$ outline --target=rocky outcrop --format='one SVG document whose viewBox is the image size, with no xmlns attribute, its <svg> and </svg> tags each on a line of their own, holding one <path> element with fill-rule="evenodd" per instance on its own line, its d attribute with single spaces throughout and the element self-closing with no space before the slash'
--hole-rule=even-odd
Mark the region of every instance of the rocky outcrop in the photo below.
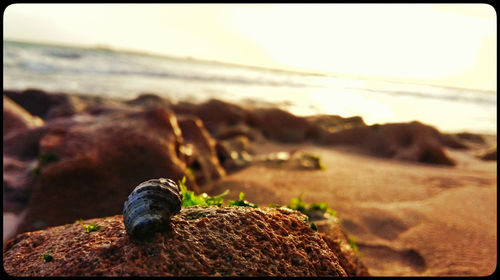
<svg viewBox="0 0 500 280">
<path fill-rule="evenodd" d="M 155 94 L 149 93 L 143 93 L 133 99 L 125 101 L 124 103 L 130 105 L 134 106 L 151 107 L 156 107 L 160 106 L 165 107 L 167 107 L 172 104 L 167 100 Z"/>
<path fill-rule="evenodd" d="M 324 144 L 329 145 L 346 145 L 359 147 L 374 155 L 383 157 L 432 164 L 454 165 L 454 161 L 447 156 L 443 148 L 443 144 L 441 134 L 434 128 L 418 122 L 413 122 L 409 123 L 396 123 L 358 127 L 329 134 L 325 139 Z"/>
<path fill-rule="evenodd" d="M 495 147 L 496 148 L 492 148 L 484 152 L 480 156 L 481 159 L 487 161 L 496 161 L 497 159 L 497 148 Z"/>
<path fill-rule="evenodd" d="M 314 137 L 317 133 L 314 128 L 305 118 L 299 117 L 280 109 L 258 109 L 254 110 L 250 122 L 251 125 L 259 128 L 264 136 L 270 139 L 282 142 L 301 142 L 309 138 Z"/>
<path fill-rule="evenodd" d="M 34 89 L 29 89 L 22 91 L 4 91 L 4 94 L 22 107 L 26 110 L 31 114 L 40 117 L 45 120 L 49 114 L 51 109 L 56 107 L 59 105 L 70 104 L 72 99 L 70 95 L 59 93 L 48 93 L 42 90 Z M 70 106 L 66 106 L 67 108 L 72 107 Z"/>
<path fill-rule="evenodd" d="M 334 239 L 323 236 L 314 231 L 305 220 L 306 217 L 298 212 L 285 209 L 256 209 L 248 207 L 211 207 L 184 207 L 179 214 L 173 217 L 170 228 L 148 239 L 134 240 L 127 235 L 124 228 L 121 215 L 78 222 L 19 235 L 4 245 L 4 269 L 9 275 L 16 276 L 346 276 L 369 275 L 362 267 L 356 268 L 357 262 L 349 256 L 344 256 L 342 250 Z M 85 232 L 84 224 L 96 224 L 100 226 L 95 232 Z"/>
<path fill-rule="evenodd" d="M 203 123 L 197 117 L 191 116 L 180 116 L 178 122 L 184 143 L 183 147 L 187 158 L 186 162 L 187 166 L 194 176 L 197 184 L 201 185 L 215 181 L 225 175 L 225 171 L 220 164 L 217 155 L 215 147 L 216 143 L 205 129 Z"/>
<path fill-rule="evenodd" d="M 220 163 L 224 168 L 227 172 L 231 172 L 236 171 L 247 166 L 251 163 L 252 159 L 251 155 L 253 152 L 250 147 L 250 143 L 249 139 L 245 136 L 239 135 L 226 140 L 218 140 L 215 147 L 218 159 Z"/>
<path fill-rule="evenodd" d="M 342 226 L 335 217 L 330 216 L 329 218 L 325 218 L 313 221 L 324 240 L 339 259 L 341 265 L 349 276 L 370 276 L 368 269 L 359 258 L 349 242 L 349 238 Z"/>
<path fill-rule="evenodd" d="M 38 127 L 43 125 L 43 121 L 39 117 L 33 116 L 27 111 L 14 102 L 10 99 L 4 95 L 3 98 L 3 136 L 15 130 L 23 129 L 32 128 Z"/>
<path fill-rule="evenodd" d="M 317 115 L 305 117 L 306 120 L 314 126 L 316 131 L 315 140 L 320 142 L 323 141 L 323 138 L 330 133 L 355 127 L 359 127 L 366 126 L 362 118 L 358 116 L 345 118 L 337 115 Z"/>
<path fill-rule="evenodd" d="M 321 169 L 319 159 L 313 155 L 289 152 L 285 160 L 274 155 L 253 155 L 249 144 L 258 144 L 264 137 L 281 142 L 311 141 L 325 145 L 345 145 L 357 147 L 377 156 L 427 163 L 453 165 L 453 161 L 444 153 L 443 146 L 452 147 L 457 138 L 446 138 L 433 128 L 417 122 L 409 123 L 366 126 L 361 118 L 345 118 L 334 116 L 299 117 L 278 109 L 267 108 L 251 109 L 213 99 L 200 104 L 183 102 L 172 104 L 167 100 L 152 94 L 144 94 L 135 99 L 124 102 L 97 97 L 52 94 L 37 90 L 20 91 L 5 91 L 5 95 L 24 106 L 27 111 L 10 101 L 4 102 L 4 124 L 9 118 L 6 113 L 14 117 L 7 123 L 10 127 L 4 137 L 4 204 L 11 213 L 21 213 L 28 206 L 26 218 L 19 228 L 20 232 L 43 228 L 82 218 L 102 217 L 120 213 L 123 201 L 134 186 L 148 178 L 167 177 L 178 180 L 186 176 L 188 186 L 196 192 L 200 191 L 199 186 L 212 183 L 228 172 L 232 172 L 252 164 L 265 164 L 279 168 Z M 476 137 L 462 134 L 461 141 L 481 141 Z M 44 118 L 44 125 L 32 125 L 30 120 Z"/>
<path fill-rule="evenodd" d="M 180 148 L 183 144 L 182 136 L 175 117 L 170 111 L 160 108 L 143 111 L 124 112 L 93 117 L 89 116 L 84 120 L 71 122 L 70 120 L 49 126 L 39 141 L 39 163 L 36 181 L 25 218 L 18 228 L 18 233 L 66 223 L 82 218 L 102 217 L 122 213 L 123 203 L 134 187 L 145 180 L 152 178 L 167 177 L 179 181 L 187 172 L 186 165 L 181 157 Z M 197 185 L 188 178 L 187 185 L 195 191 L 199 191 Z"/>
<path fill-rule="evenodd" d="M 177 114 L 187 114 L 194 115 L 201 119 L 204 125 L 213 137 L 217 138 L 223 126 L 228 125 L 235 125 L 239 123 L 246 123 L 248 118 L 248 111 L 242 107 L 237 105 L 214 99 L 210 100 L 200 104 L 192 104 L 184 102 L 173 105 L 170 108 Z"/>
<path fill-rule="evenodd" d="M 35 181 L 32 173 L 36 165 L 36 160 L 28 161 L 24 161 L 4 155 L 3 158 L 3 211 L 15 214 L 19 214 L 27 207 Z"/>
</svg>

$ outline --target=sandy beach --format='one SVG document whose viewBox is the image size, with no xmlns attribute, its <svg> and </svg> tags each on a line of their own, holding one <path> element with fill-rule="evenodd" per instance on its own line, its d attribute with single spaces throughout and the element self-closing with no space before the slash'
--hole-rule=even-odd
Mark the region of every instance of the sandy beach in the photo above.
<svg viewBox="0 0 500 280">
<path fill-rule="evenodd" d="M 326 169 L 317 171 L 283 170 L 259 166 L 254 166 L 228 176 L 213 185 L 208 193 L 214 195 L 230 188 L 233 198 L 240 191 L 244 191 L 249 200 L 259 204 L 278 203 L 287 204 L 291 198 L 303 194 L 303 200 L 307 202 L 326 201 L 329 206 L 337 211 L 343 225 L 356 240 L 361 258 L 373 276 L 485 276 L 495 272 L 497 260 L 497 163 L 480 161 L 469 152 L 449 150 L 445 151 L 458 162 L 455 167 L 439 167 L 378 158 L 354 152 L 346 147 L 319 147 L 311 144 L 293 145 L 268 143 L 258 146 L 259 153 L 297 149 L 318 154 Z"/>
</svg>

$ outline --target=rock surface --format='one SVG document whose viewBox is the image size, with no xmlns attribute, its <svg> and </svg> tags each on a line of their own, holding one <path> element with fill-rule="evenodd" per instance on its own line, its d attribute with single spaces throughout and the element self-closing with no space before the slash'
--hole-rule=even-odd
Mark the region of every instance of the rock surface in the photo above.
<svg viewBox="0 0 500 280">
<path fill-rule="evenodd" d="M 4 136 L 9 133 L 15 130 L 30 128 L 38 127 L 43 125 L 43 121 L 39 117 L 33 116 L 27 111 L 4 95 L 3 98 L 3 132 Z"/>
<path fill-rule="evenodd" d="M 66 105 L 70 104 L 72 99 L 71 95 L 60 93 L 49 93 L 42 90 L 34 89 L 29 89 L 22 91 L 4 91 L 4 94 L 22 107 L 26 110 L 31 114 L 40 117 L 45 120 L 49 114 L 51 109 L 56 107 L 59 105 Z"/>
<path fill-rule="evenodd" d="M 224 176 L 225 175 L 225 171 L 220 164 L 217 155 L 215 146 L 216 142 L 212 139 L 210 135 L 206 130 L 201 120 L 194 116 L 180 116 L 178 119 L 178 123 L 184 143 L 184 150 L 187 158 L 186 162 L 187 166 L 193 174 L 198 185 L 201 185 L 212 182 Z"/>
<path fill-rule="evenodd" d="M 180 157 L 179 148 L 182 144 L 181 133 L 174 115 L 165 109 L 159 108 L 144 111 L 124 112 L 92 117 L 80 122 L 68 122 L 51 126 L 40 139 L 39 146 L 40 156 L 52 156 L 52 160 L 40 166 L 25 218 L 19 227 L 18 233 L 66 223 L 82 218 L 90 218 L 114 215 L 122 212 L 124 202 L 134 187 L 147 179 L 164 177 L 180 180 L 186 173 L 186 166 Z M 187 183 L 192 190 L 199 191 L 197 185 L 188 178 Z"/>
<path fill-rule="evenodd" d="M 338 249 L 339 243 L 314 231 L 304 219 L 306 217 L 298 212 L 285 209 L 257 209 L 246 207 L 212 207 L 184 207 L 180 213 L 172 218 L 171 228 L 148 239 L 140 240 L 132 240 L 125 232 L 121 215 L 98 219 L 88 220 L 19 235 L 4 246 L 4 269 L 9 275 L 16 276 L 221 276 L 344 276 L 367 275 L 367 271 L 361 267 L 356 271 L 356 262 L 339 255 L 343 251 Z M 98 224 L 101 229 L 87 233 L 82 224 Z M 53 258 L 45 262 L 43 254 L 49 255 Z"/>
<path fill-rule="evenodd" d="M 359 147 L 374 155 L 384 157 L 431 164 L 454 165 L 454 161 L 447 156 L 443 148 L 442 136 L 436 129 L 430 126 L 415 121 L 410 123 L 393 123 L 381 125 L 363 126 L 357 127 L 336 132 L 329 134 L 324 141 L 326 145 L 346 145 Z"/>
<path fill-rule="evenodd" d="M 491 161 L 496 161 L 497 159 L 497 151 L 496 147 L 494 148 L 484 152 L 480 157 L 482 160 Z"/>
<path fill-rule="evenodd" d="M 301 142 L 314 136 L 315 134 L 314 128 L 305 118 L 299 117 L 280 109 L 274 108 L 276 109 L 254 109 L 250 123 L 254 126 L 258 127 L 262 132 L 264 136 L 270 139 L 282 142 Z"/>
</svg>

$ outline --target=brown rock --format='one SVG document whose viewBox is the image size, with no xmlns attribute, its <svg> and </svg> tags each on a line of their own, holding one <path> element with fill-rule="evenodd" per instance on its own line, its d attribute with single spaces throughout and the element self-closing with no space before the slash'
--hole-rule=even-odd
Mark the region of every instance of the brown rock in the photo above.
<svg viewBox="0 0 500 280">
<path fill-rule="evenodd" d="M 260 129 L 264 136 L 270 139 L 283 142 L 300 142 L 315 135 L 316 131 L 305 118 L 298 117 L 290 113 L 280 109 L 272 108 L 274 109 L 258 109 L 254 110 L 249 123 L 254 126 Z"/>
<path fill-rule="evenodd" d="M 317 138 L 321 138 L 316 141 L 321 141 L 323 137 L 329 133 L 351 128 L 356 127 L 361 127 L 366 126 L 362 118 L 358 116 L 346 118 L 336 115 L 317 115 L 305 117 L 308 122 L 317 127 Z"/>
<path fill-rule="evenodd" d="M 68 101 L 68 96 L 64 94 L 52 93 L 48 93 L 42 90 L 34 89 L 28 89 L 23 91 L 4 91 L 4 94 L 22 107 L 34 116 L 38 116 L 45 119 L 50 109 L 56 105 L 61 104 Z"/>
<path fill-rule="evenodd" d="M 197 184 L 200 185 L 214 181 L 225 175 L 225 171 L 220 165 L 215 148 L 215 142 L 205 129 L 201 120 L 193 116 L 180 116 L 178 122 L 181 131 L 183 140 L 186 147 L 191 147 L 189 154 L 192 155 L 188 163 L 188 167 L 194 174 Z"/>
<path fill-rule="evenodd" d="M 457 133 L 456 136 L 461 139 L 473 142 L 482 144 L 486 142 L 485 141 L 481 135 L 479 135 L 471 133 L 465 132 L 461 132 L 463 133 Z"/>
<path fill-rule="evenodd" d="M 66 120 L 50 127 L 40 140 L 39 151 L 41 155 L 55 155 L 56 160 L 41 166 L 32 195 L 26 217 L 19 227 L 18 232 L 23 232 L 74 221 L 81 218 L 89 218 L 113 215 L 121 213 L 123 209 L 123 203 L 134 187 L 147 179 L 164 177 L 180 180 L 186 173 L 186 166 L 180 157 L 181 135 L 175 116 L 165 109 L 158 108 L 145 111 L 127 112 L 108 114 L 96 117 L 87 116 L 84 120 L 74 121 Z M 195 183 L 188 178 L 187 185 L 196 192 L 200 191 Z"/>
<path fill-rule="evenodd" d="M 352 145 L 362 147 L 370 153 L 378 156 L 432 164 L 454 165 L 454 161 L 449 158 L 445 153 L 443 147 L 441 134 L 434 128 L 418 122 L 412 122 L 410 123 L 395 123 L 362 127 L 358 127 L 329 134 L 326 138 L 325 143 L 329 145 Z"/>
<path fill-rule="evenodd" d="M 4 94 L 16 102 L 33 115 L 38 116 L 46 120 L 50 120 L 69 117 L 79 114 L 86 113 L 93 115 L 99 115 L 105 113 L 112 113 L 127 110 L 129 105 L 120 101 L 109 98 L 104 98 L 97 96 L 80 95 L 60 93 L 49 93 L 41 90 L 29 89 L 24 91 L 4 91 Z"/>
<path fill-rule="evenodd" d="M 495 147 L 494 149 L 490 149 L 489 151 L 484 152 L 484 154 L 479 157 L 482 159 L 488 161 L 496 161 L 497 159 L 497 150 Z"/>
<path fill-rule="evenodd" d="M 369 276 L 368 268 L 363 264 L 356 254 L 356 252 L 349 243 L 347 234 L 346 234 L 344 229 L 335 217 L 330 216 L 327 218 L 313 221 L 316 226 L 318 231 L 324 240 L 332 250 L 338 257 L 341 265 L 349 276 Z"/>
<path fill-rule="evenodd" d="M 232 126 L 241 123 L 246 123 L 248 118 L 248 111 L 237 105 L 214 99 L 208 101 L 197 105 L 191 104 L 185 102 L 174 105 L 170 108 L 177 114 L 192 114 L 201 119 L 204 125 L 211 135 L 217 138 L 220 132 L 221 127 L 228 125 Z"/>
<path fill-rule="evenodd" d="M 463 143 L 461 139 L 455 135 L 451 134 L 442 134 L 442 141 L 443 145 L 451 148 L 458 149 L 468 149 L 468 147 L 467 145 Z"/>
<path fill-rule="evenodd" d="M 36 165 L 36 161 L 22 161 L 15 158 L 4 155 L 3 160 L 3 211 L 18 214 L 25 209 L 28 204 L 31 193 L 34 183 L 34 176 L 30 174 Z"/>
<path fill-rule="evenodd" d="M 239 123 L 234 125 L 222 125 L 218 128 L 218 132 L 217 139 L 221 140 L 225 140 L 233 138 L 242 136 L 247 138 L 255 142 L 260 142 L 263 140 L 263 136 L 261 132 L 257 129 L 249 126 L 249 125 L 243 123 Z"/>
<path fill-rule="evenodd" d="M 171 105 L 169 101 L 155 94 L 149 93 L 144 93 L 131 100 L 125 101 L 125 103 L 131 105 L 135 106 L 152 107 L 156 107 L 160 106 L 167 107 Z"/>
<path fill-rule="evenodd" d="M 216 144 L 216 151 L 219 161 L 228 173 L 229 172 L 235 171 L 247 166 L 250 164 L 252 159 L 250 154 L 253 152 L 249 145 L 250 143 L 248 138 L 244 136 L 237 136 L 230 139 L 224 140 L 218 140 Z"/>
<path fill-rule="evenodd" d="M 4 246 L 4 269 L 9 275 L 16 276 L 261 276 L 347 276 L 345 269 L 341 266 L 339 258 L 318 233 L 312 230 L 302 214 L 295 211 L 280 209 L 257 209 L 246 207 L 191 207 L 182 209 L 180 214 L 173 217 L 170 229 L 162 233 L 156 233 L 152 238 L 144 240 L 132 240 L 125 232 L 121 215 L 85 221 L 19 235 Z M 86 233 L 82 224 L 95 223 L 101 227 L 97 231 Z M 42 257 L 43 253 L 53 257 L 46 263 Z"/>
<path fill-rule="evenodd" d="M 15 130 L 30 128 L 38 127 L 43 125 L 43 121 L 38 117 L 33 116 L 27 111 L 20 106 L 4 95 L 3 98 L 3 132 L 4 136 L 9 133 Z"/>
<path fill-rule="evenodd" d="M 4 141 L 3 149 L 4 155 L 8 155 L 22 160 L 27 160 L 34 159 L 38 156 L 39 152 L 39 142 L 41 138 L 47 130 L 47 126 L 43 126 L 27 129 L 21 129 L 13 131 L 7 135 L 4 135 L 3 141 Z"/>
</svg>

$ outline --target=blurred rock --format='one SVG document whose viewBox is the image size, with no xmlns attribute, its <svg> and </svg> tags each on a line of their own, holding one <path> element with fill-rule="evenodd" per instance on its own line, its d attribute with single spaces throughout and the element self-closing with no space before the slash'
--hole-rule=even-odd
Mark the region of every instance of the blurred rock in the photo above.
<svg viewBox="0 0 500 280">
<path fill-rule="evenodd" d="M 496 161 L 497 159 L 497 147 L 493 148 L 484 152 L 480 157 L 482 160 L 491 161 Z"/>
<path fill-rule="evenodd" d="M 264 136 L 270 139 L 282 142 L 301 142 L 317 134 L 314 127 L 305 119 L 294 115 L 281 109 L 273 108 L 275 109 L 256 109 L 252 111 L 251 119 L 249 121 L 250 125 L 258 128 Z"/>
<path fill-rule="evenodd" d="M 461 133 L 457 133 L 456 136 L 461 139 L 473 142 L 482 144 L 486 142 L 485 141 L 482 136 L 476 134 L 465 132 Z"/>
<path fill-rule="evenodd" d="M 260 154 L 253 157 L 252 162 L 254 164 L 262 164 L 271 167 L 282 169 L 288 169 L 311 170 L 319 170 L 324 169 L 320 159 L 317 155 L 296 150 L 289 152 L 281 152 L 265 154 Z"/>
<path fill-rule="evenodd" d="M 258 129 L 254 128 L 242 123 L 239 123 L 234 125 L 222 125 L 218 128 L 218 132 L 217 139 L 221 140 L 225 140 L 230 139 L 236 137 L 243 136 L 254 142 L 263 142 L 263 135 Z"/>
<path fill-rule="evenodd" d="M 184 149 L 191 160 L 187 160 L 187 166 L 194 176 L 198 185 L 202 185 L 216 180 L 225 175 L 225 171 L 220 164 L 217 155 L 215 147 L 215 142 L 205 129 L 201 120 L 194 116 L 180 116 L 178 122 L 184 143 Z"/>
<path fill-rule="evenodd" d="M 361 127 L 366 126 L 362 118 L 357 116 L 353 117 L 346 118 L 336 115 L 317 115 L 313 116 L 309 116 L 305 117 L 308 122 L 317 127 L 317 132 L 315 136 L 315 140 L 321 142 L 325 136 L 331 133 L 338 131 L 355 127 Z"/>
<path fill-rule="evenodd" d="M 360 147 L 374 155 L 384 157 L 431 164 L 454 165 L 454 161 L 447 156 L 443 148 L 442 137 L 438 130 L 430 126 L 417 122 L 409 123 L 394 123 L 361 127 L 357 127 L 332 133 L 327 136 L 325 140 L 325 144 L 330 145 L 348 145 Z"/>
<path fill-rule="evenodd" d="M 194 115 L 201 119 L 205 127 L 214 138 L 217 138 L 221 132 L 221 128 L 228 125 L 233 126 L 240 123 L 246 123 L 248 118 L 248 112 L 244 108 L 237 105 L 214 99 L 210 100 L 200 104 L 191 104 L 184 102 L 172 105 L 171 108 L 176 114 L 189 114 Z"/>
<path fill-rule="evenodd" d="M 29 201 L 34 183 L 34 178 L 33 171 L 36 167 L 36 160 L 21 161 L 15 158 L 3 155 L 3 211 L 18 214 L 25 209 Z"/>
<path fill-rule="evenodd" d="M 69 95 L 58 93 L 49 93 L 42 90 L 34 89 L 29 89 L 22 91 L 4 91 L 4 94 L 22 107 L 26 110 L 31 114 L 35 116 L 41 117 L 42 119 L 46 119 L 50 109 L 57 105 L 59 105 L 66 102 L 70 99 Z"/>
<path fill-rule="evenodd" d="M 230 139 L 224 140 L 218 140 L 216 144 L 216 151 L 219 161 L 226 171 L 231 172 L 238 170 L 247 166 L 252 163 L 252 151 L 249 145 L 249 139 L 245 136 L 237 136 Z"/>
<path fill-rule="evenodd" d="M 147 179 L 165 177 L 180 180 L 186 173 L 186 165 L 180 157 L 180 148 L 182 144 L 182 136 L 175 117 L 170 111 L 160 108 L 144 111 L 115 113 L 93 117 L 89 116 L 79 121 L 67 119 L 57 125 L 50 126 L 40 139 L 39 148 L 40 155 L 54 159 L 41 166 L 27 211 L 26 217 L 19 227 L 18 232 L 24 232 L 75 221 L 81 218 L 101 217 L 122 213 L 123 203 L 134 187 Z M 199 192 L 198 186 L 188 176 L 187 185 L 192 189 Z"/>
<path fill-rule="evenodd" d="M 39 117 L 33 116 L 27 111 L 20 106 L 4 95 L 3 98 L 3 132 L 4 136 L 9 133 L 15 130 L 38 127 L 43 125 L 43 121 Z"/>
<path fill-rule="evenodd" d="M 171 105 L 171 103 L 166 99 L 159 96 L 155 94 L 149 93 L 144 93 L 131 100 L 126 101 L 123 103 L 130 105 L 136 106 L 151 107 L 165 107 L 165 108 Z"/>
<path fill-rule="evenodd" d="M 468 146 L 465 144 L 463 142 L 460 138 L 453 134 L 442 134 L 442 144 L 445 146 L 456 149 L 468 149 Z"/>
</svg>

